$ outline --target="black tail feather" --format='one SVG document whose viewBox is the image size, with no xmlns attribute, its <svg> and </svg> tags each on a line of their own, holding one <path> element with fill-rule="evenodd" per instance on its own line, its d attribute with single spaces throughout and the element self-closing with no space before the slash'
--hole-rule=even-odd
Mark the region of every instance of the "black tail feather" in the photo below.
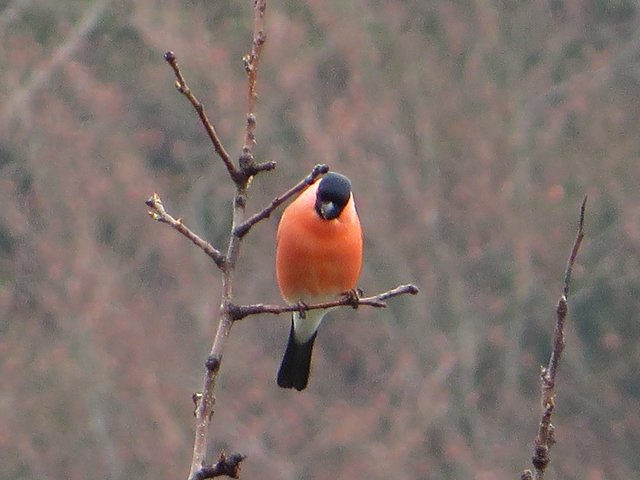
<svg viewBox="0 0 640 480">
<path fill-rule="evenodd" d="M 288 342 L 277 376 L 277 384 L 283 388 L 294 388 L 299 391 L 305 389 L 308 383 L 313 345 L 317 334 L 317 332 L 306 342 L 302 344 L 296 342 L 294 334 L 294 326 L 292 321 Z"/>
</svg>

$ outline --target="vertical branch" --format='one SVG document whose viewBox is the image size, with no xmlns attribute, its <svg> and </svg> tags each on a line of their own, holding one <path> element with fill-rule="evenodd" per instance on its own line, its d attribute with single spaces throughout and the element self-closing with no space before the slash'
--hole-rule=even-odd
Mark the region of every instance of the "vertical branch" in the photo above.
<svg viewBox="0 0 640 480">
<path fill-rule="evenodd" d="M 266 6 L 266 0 L 255 0 L 253 38 L 251 53 L 243 58 L 248 79 L 247 118 L 245 140 L 239 162 L 243 174 L 233 177 L 236 187 L 233 205 L 233 217 L 222 280 L 223 290 L 218 328 L 207 360 L 202 392 L 197 397 L 195 414 L 196 418 L 194 446 L 189 478 L 197 478 L 205 462 L 209 433 L 209 427 L 214 410 L 215 398 L 214 393 L 222 358 L 224 343 L 229 334 L 234 321 L 231 311 L 233 296 L 233 286 L 236 266 L 243 236 L 233 235 L 237 228 L 244 223 L 247 191 L 251 176 L 262 170 L 269 170 L 275 167 L 275 162 L 270 162 L 259 165 L 255 164 L 253 150 L 255 143 L 255 129 L 256 125 L 255 112 L 256 88 L 258 67 L 261 50 L 266 38 L 263 25 Z"/>
<path fill-rule="evenodd" d="M 255 107 L 257 96 L 256 88 L 258 75 L 258 70 L 261 51 L 266 39 L 266 35 L 264 31 L 264 17 L 266 9 L 266 0 L 254 0 L 254 20 L 252 46 L 251 53 L 243 57 L 244 65 L 248 80 L 246 130 L 245 139 L 240 158 L 240 167 L 250 176 L 255 173 L 251 171 L 255 166 L 255 161 L 253 151 L 255 144 L 255 134 L 256 122 Z"/>
<path fill-rule="evenodd" d="M 555 442 L 554 435 L 554 427 L 551 422 L 553 411 L 555 407 L 555 392 L 556 376 L 562 354 L 566 344 L 564 330 L 568 307 L 567 303 L 572 271 L 580 246 L 584 237 L 584 219 L 587 197 L 585 197 L 581 206 L 578 231 L 567 265 L 565 272 L 563 293 L 558 302 L 556 309 L 556 324 L 554 329 L 553 344 L 548 366 L 542 368 L 541 374 L 542 392 L 542 413 L 538 431 L 534 443 L 534 453 L 532 459 L 536 480 L 543 480 L 545 470 L 550 461 L 549 452 Z M 529 470 L 525 470 L 521 476 L 521 480 L 533 480 L 534 474 Z"/>
<path fill-rule="evenodd" d="M 580 215 L 579 222 L 579 228 L 577 236 L 566 268 L 565 274 L 563 294 L 567 299 L 569 296 L 569 290 L 570 282 L 573 266 L 579 250 L 582 241 L 584 236 L 584 230 L 583 232 L 585 211 L 586 207 L 587 197 L 585 196 L 581 205 Z"/>
</svg>

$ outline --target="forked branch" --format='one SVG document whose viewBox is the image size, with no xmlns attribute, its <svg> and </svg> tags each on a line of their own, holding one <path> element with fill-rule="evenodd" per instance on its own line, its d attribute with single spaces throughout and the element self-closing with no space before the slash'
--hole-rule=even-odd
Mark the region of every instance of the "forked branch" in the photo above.
<svg viewBox="0 0 640 480">
<path fill-rule="evenodd" d="M 210 465 L 205 462 L 210 435 L 210 425 L 215 403 L 214 393 L 223 355 L 223 348 L 232 326 L 236 320 L 260 313 L 278 313 L 344 306 L 356 308 L 361 305 L 385 308 L 387 299 L 404 294 L 416 294 L 419 290 L 413 285 L 403 285 L 371 297 L 362 298 L 354 291 L 332 302 L 310 305 L 294 305 L 278 306 L 261 304 L 238 306 L 233 303 L 233 291 L 236 267 L 243 238 L 256 224 L 270 216 L 275 209 L 313 183 L 329 169 L 326 165 L 316 165 L 307 177 L 283 194 L 273 199 L 269 205 L 249 218 L 244 218 L 250 179 L 259 172 L 271 170 L 277 165 L 272 161 L 257 163 L 254 157 L 256 118 L 255 109 L 257 97 L 256 88 L 261 53 L 266 39 L 264 24 L 266 0 L 254 0 L 254 15 L 253 38 L 251 52 L 242 58 L 247 75 L 247 108 L 244 143 L 237 165 L 233 162 L 223 145 L 213 124 L 209 119 L 203 106 L 190 89 L 178 65 L 175 54 L 169 51 L 165 55 L 165 59 L 175 73 L 177 90 L 186 97 L 196 111 L 210 139 L 217 154 L 223 162 L 236 187 L 233 199 L 233 213 L 228 245 L 224 254 L 186 227 L 180 218 L 175 218 L 167 212 L 159 196 L 154 193 L 146 202 L 151 217 L 157 221 L 169 225 L 204 251 L 216 264 L 222 272 L 222 292 L 217 330 L 206 362 L 201 391 L 194 394 L 195 433 L 189 480 L 200 480 L 222 476 L 238 478 L 240 462 L 246 457 L 238 452 L 228 456 L 222 452 L 217 463 Z"/>
</svg>

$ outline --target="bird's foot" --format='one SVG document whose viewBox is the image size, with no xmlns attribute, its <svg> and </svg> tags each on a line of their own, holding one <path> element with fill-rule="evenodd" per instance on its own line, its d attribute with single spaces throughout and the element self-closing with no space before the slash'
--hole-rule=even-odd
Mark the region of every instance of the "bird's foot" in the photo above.
<svg viewBox="0 0 640 480">
<path fill-rule="evenodd" d="M 342 293 L 341 292 L 341 297 L 345 300 L 346 304 L 352 306 L 352 308 L 357 309 L 359 305 L 359 300 L 363 295 L 363 291 L 359 288 L 355 288 Z"/>
<path fill-rule="evenodd" d="M 308 310 L 308 306 L 304 301 L 300 300 L 297 304 L 299 316 L 302 320 L 306 317 L 306 313 Z"/>
</svg>

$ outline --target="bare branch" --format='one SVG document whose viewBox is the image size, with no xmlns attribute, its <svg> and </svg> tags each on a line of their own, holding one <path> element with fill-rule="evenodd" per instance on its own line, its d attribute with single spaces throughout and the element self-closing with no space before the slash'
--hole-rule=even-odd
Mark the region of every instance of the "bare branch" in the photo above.
<svg viewBox="0 0 640 480">
<path fill-rule="evenodd" d="M 532 461 L 536 480 L 543 480 L 545 470 L 550 461 L 549 452 L 555 441 L 553 424 L 551 423 L 553 411 L 555 407 L 555 388 L 556 376 L 560 360 L 566 343 L 564 329 L 568 307 L 567 302 L 572 271 L 582 241 L 584 237 L 584 219 L 587 197 L 585 197 L 581 206 L 578 231 L 567 265 L 565 272 L 563 293 L 558 302 L 556 309 L 556 324 L 554 330 L 553 345 L 548 366 L 542 368 L 541 373 L 542 395 L 542 406 L 543 410 L 537 435 L 534 442 L 534 450 Z M 525 470 L 520 478 L 529 480 L 533 478 L 531 470 Z"/>
<path fill-rule="evenodd" d="M 212 258 L 222 272 L 222 293 L 217 330 L 205 366 L 201 391 L 193 394 L 195 423 L 193 451 L 189 475 L 189 480 L 201 480 L 225 475 L 238 479 L 240 462 L 246 457 L 241 454 L 234 454 L 228 457 L 222 452 L 216 465 L 206 465 L 207 446 L 211 433 L 210 426 L 216 400 L 214 393 L 222 361 L 224 346 L 235 321 L 259 313 L 278 313 L 344 306 L 358 307 L 364 305 L 381 308 L 386 306 L 386 300 L 404 294 L 418 294 L 418 289 L 413 285 L 402 285 L 374 296 L 363 298 L 356 292 L 348 292 L 336 301 L 310 305 L 303 304 L 280 306 L 258 304 L 238 306 L 233 303 L 233 289 L 237 263 L 243 238 L 255 224 L 266 218 L 283 203 L 309 186 L 330 169 L 325 165 L 316 165 L 308 176 L 286 192 L 272 200 L 268 206 L 248 219 L 245 219 L 247 196 L 251 178 L 260 172 L 275 169 L 276 163 L 272 161 L 257 163 L 254 157 L 256 119 L 255 110 L 257 98 L 256 89 L 260 57 L 266 38 L 263 26 L 267 0 L 254 0 L 254 18 L 253 37 L 251 53 L 242 58 L 247 75 L 247 109 L 245 138 L 237 167 L 223 146 L 213 125 L 209 120 L 202 105 L 191 91 L 179 67 L 174 52 L 165 53 L 165 59 L 173 69 L 176 79 L 176 87 L 189 101 L 197 112 L 218 156 L 222 159 L 235 186 L 232 223 L 227 249 L 224 254 L 199 237 L 185 226 L 180 218 L 176 219 L 167 213 L 159 196 L 154 193 L 146 202 L 151 217 L 160 222 L 168 224 L 188 238 Z"/>
<path fill-rule="evenodd" d="M 276 197 L 266 208 L 254 215 L 236 228 L 233 233 L 236 236 L 240 238 L 247 234 L 254 225 L 264 219 L 269 218 L 272 212 L 280 205 L 290 198 L 314 183 L 320 175 L 326 174 L 329 170 L 329 166 L 322 164 L 318 164 L 313 169 L 309 175 L 289 190 L 280 196 Z"/>
<path fill-rule="evenodd" d="M 176 89 L 187 98 L 196 111 L 213 145 L 216 152 L 224 163 L 231 177 L 235 183 L 239 181 L 240 174 L 235 166 L 226 150 L 222 144 L 220 139 L 214 126 L 207 117 L 204 107 L 189 88 L 183 75 L 178 65 L 174 52 L 170 51 L 165 53 L 164 57 L 167 62 L 172 68 L 176 77 Z"/>
<path fill-rule="evenodd" d="M 567 303 L 572 270 L 576 259 L 579 248 L 584 237 L 584 219 L 587 197 L 585 197 L 581 206 L 578 231 L 568 262 L 565 273 L 563 293 L 558 302 L 556 309 L 556 316 L 557 320 L 554 332 L 553 348 L 551 354 L 549 364 L 542 377 L 543 383 L 543 406 L 552 402 L 553 390 L 557 370 L 562 353 L 565 345 L 564 330 L 564 325 L 568 308 Z"/>
<path fill-rule="evenodd" d="M 180 218 L 176 219 L 167 212 L 159 196 L 155 192 L 145 203 L 151 210 L 147 213 L 155 220 L 169 225 L 190 240 L 197 246 L 203 250 L 216 264 L 221 270 L 225 270 L 226 259 L 223 254 L 209 243 L 201 238 L 187 227 L 184 224 Z"/>
<path fill-rule="evenodd" d="M 260 56 L 263 46 L 266 41 L 266 35 L 264 29 L 264 17 L 266 9 L 266 0 L 254 0 L 254 21 L 252 45 L 251 53 L 243 57 L 243 61 L 248 80 L 246 130 L 244 143 L 239 161 L 241 169 L 248 178 L 262 169 L 256 169 L 253 150 L 255 143 L 255 134 L 256 124 L 255 105 L 257 97 L 256 89 Z"/>
<path fill-rule="evenodd" d="M 393 289 L 370 297 L 362 298 L 355 294 L 348 292 L 336 300 L 332 301 L 308 305 L 303 303 L 282 306 L 274 305 L 258 304 L 239 306 L 229 306 L 230 313 L 234 321 L 244 319 L 246 316 L 266 313 L 273 314 L 280 314 L 288 312 L 301 312 L 318 309 L 324 309 L 343 306 L 350 306 L 353 308 L 357 308 L 362 305 L 380 308 L 385 308 L 387 299 L 405 294 L 416 295 L 419 291 L 415 285 L 408 284 L 406 285 L 401 285 Z"/>
<path fill-rule="evenodd" d="M 254 111 L 255 107 L 257 72 L 259 57 L 265 38 L 263 27 L 263 19 L 267 0 L 255 0 L 253 43 L 251 55 L 245 62 L 248 75 L 248 96 L 246 136 L 240 159 L 240 170 L 235 169 L 227 156 L 225 162 L 236 187 L 233 203 L 233 218 L 222 281 L 223 291 L 219 322 L 206 365 L 206 369 L 203 380 L 203 388 L 197 404 L 193 453 L 189 477 L 192 478 L 202 465 L 206 454 L 210 431 L 209 427 L 214 410 L 215 398 L 214 393 L 226 340 L 234 323 L 230 313 L 230 305 L 232 305 L 233 291 L 236 263 L 239 255 L 242 238 L 234 234 L 239 225 L 244 223 L 247 190 L 250 184 L 249 179 L 259 171 L 269 170 L 275 167 L 274 162 L 256 165 L 253 156 L 253 147 L 255 143 L 254 133 L 256 124 Z"/>
<path fill-rule="evenodd" d="M 221 452 L 218 462 L 213 465 L 203 466 L 190 477 L 190 480 L 201 480 L 213 478 L 220 476 L 227 476 L 235 479 L 239 478 L 240 464 L 247 456 L 236 452 L 228 457 L 224 452 Z"/>
<path fill-rule="evenodd" d="M 569 297 L 569 288 L 570 280 L 574 263 L 579 249 L 584 236 L 584 218 L 587 200 L 587 196 L 585 196 L 581 205 L 579 221 L 578 233 L 565 271 L 564 288 L 563 292 L 566 299 Z"/>
</svg>

